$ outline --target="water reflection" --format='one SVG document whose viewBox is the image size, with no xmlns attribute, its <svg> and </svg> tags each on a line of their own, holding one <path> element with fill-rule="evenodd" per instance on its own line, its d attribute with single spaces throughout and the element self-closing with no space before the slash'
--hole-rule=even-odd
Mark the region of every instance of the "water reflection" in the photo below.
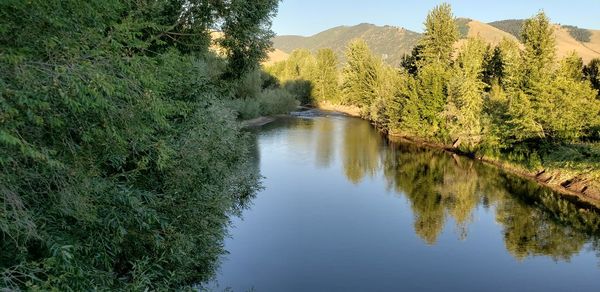
<svg viewBox="0 0 600 292">
<path fill-rule="evenodd" d="M 343 163 L 346 177 L 353 183 L 359 183 L 366 175 L 371 177 L 375 174 L 379 167 L 382 140 L 379 134 L 369 124 L 357 119 L 348 119 L 344 124 L 342 151 L 343 153 Z"/>
<path fill-rule="evenodd" d="M 318 166 L 323 167 L 329 167 L 332 161 L 334 153 L 335 139 L 334 124 L 332 119 L 328 118 L 324 119 L 319 119 L 315 127 L 317 127 L 317 134 L 316 159 Z"/>
<path fill-rule="evenodd" d="M 424 291 L 515 291 L 599 291 L 600 221 L 598 211 L 569 200 L 535 184 L 507 174 L 473 160 L 436 150 L 420 148 L 412 144 L 388 142 L 365 121 L 330 114 L 312 115 L 277 120 L 256 130 L 255 167 L 260 169 L 264 188 L 254 197 L 250 197 L 252 204 L 242 200 L 243 219 L 232 217 L 231 238 L 226 240 L 225 247 L 230 253 L 222 262 L 216 281 L 220 290 L 230 287 L 236 291 L 245 291 L 254 288 L 258 291 Z"/>
<path fill-rule="evenodd" d="M 413 215 L 413 230 L 426 244 L 435 245 L 447 222 L 452 220 L 460 238 L 466 240 L 476 207 L 488 208 L 494 212 L 497 223 L 501 224 L 505 247 L 515 258 L 522 259 L 531 256 L 545 255 L 557 260 L 568 260 L 591 242 L 590 248 L 598 249 L 600 218 L 597 210 L 566 199 L 536 184 L 507 174 L 476 161 L 439 150 L 423 148 L 411 144 L 388 142 L 370 124 L 358 119 L 344 118 L 317 117 L 287 120 L 288 128 L 307 130 L 296 132 L 289 138 L 297 151 L 301 149 L 315 151 L 317 167 L 329 167 L 336 155 L 341 155 L 344 175 L 354 185 L 381 172 L 390 190 L 408 199 Z"/>
</svg>

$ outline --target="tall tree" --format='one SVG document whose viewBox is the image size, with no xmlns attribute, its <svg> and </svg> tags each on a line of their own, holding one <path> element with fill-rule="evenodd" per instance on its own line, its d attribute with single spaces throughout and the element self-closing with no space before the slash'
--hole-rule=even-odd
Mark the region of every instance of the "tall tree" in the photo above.
<svg viewBox="0 0 600 292">
<path fill-rule="evenodd" d="M 223 23 L 222 28 L 223 36 L 219 44 L 225 49 L 228 60 L 228 66 L 229 68 L 227 76 L 231 78 L 237 78 L 250 71 L 258 67 L 259 63 L 267 57 L 267 53 L 272 47 L 271 39 L 275 36 L 271 29 L 272 18 L 276 15 L 279 0 L 233 0 L 229 1 L 223 1 L 220 11 L 223 16 Z"/>
<path fill-rule="evenodd" d="M 482 128 L 483 91 L 485 85 L 482 81 L 483 64 L 486 47 L 485 43 L 480 39 L 469 39 L 461 49 L 455 64 L 452 76 L 449 83 L 448 90 L 448 101 L 445 112 L 448 119 L 448 123 L 449 133 L 455 145 L 460 145 L 469 150 L 474 150 L 481 140 Z"/>
<path fill-rule="evenodd" d="M 541 11 L 533 17 L 525 21 L 522 31 L 522 37 L 524 46 L 523 57 L 523 66 L 524 86 L 527 92 L 533 94 L 542 87 L 544 82 L 548 80 L 552 71 L 552 67 L 555 59 L 556 46 L 556 42 L 554 34 L 554 29 L 548 17 Z"/>
<path fill-rule="evenodd" d="M 342 91 L 344 95 L 344 102 L 358 106 L 362 108 L 368 108 L 374 98 L 375 89 L 378 85 L 382 63 L 378 58 L 374 57 L 365 41 L 361 39 L 358 39 L 349 44 L 346 53 L 347 64 L 343 69 Z"/>
<path fill-rule="evenodd" d="M 450 64 L 452 57 L 454 43 L 459 39 L 459 31 L 450 4 L 444 3 L 433 8 L 427 16 L 425 23 L 425 30 L 424 35 L 420 42 L 421 48 L 420 55 L 422 60 L 421 65 L 425 63 L 438 62 L 445 64 Z"/>
<path fill-rule="evenodd" d="M 542 11 L 524 22 L 522 36 L 524 46 L 517 84 L 508 92 L 508 113 L 510 117 L 507 122 L 510 133 L 506 133 L 518 141 L 527 139 L 542 138 L 547 134 L 543 125 L 545 118 L 544 108 L 548 105 L 550 97 L 548 89 L 552 76 L 555 54 L 555 38 L 553 34 L 553 28 L 548 18 Z"/>
<path fill-rule="evenodd" d="M 337 102 L 339 97 L 338 87 L 339 89 L 338 64 L 337 57 L 332 49 L 319 49 L 316 54 L 316 62 L 314 76 L 314 97 L 319 101 L 325 101 L 327 100 Z"/>
<path fill-rule="evenodd" d="M 583 61 L 581 57 L 574 51 L 565 56 L 560 62 L 559 65 L 558 72 L 565 77 L 571 79 L 575 81 L 582 81 L 584 76 L 583 75 Z"/>
</svg>

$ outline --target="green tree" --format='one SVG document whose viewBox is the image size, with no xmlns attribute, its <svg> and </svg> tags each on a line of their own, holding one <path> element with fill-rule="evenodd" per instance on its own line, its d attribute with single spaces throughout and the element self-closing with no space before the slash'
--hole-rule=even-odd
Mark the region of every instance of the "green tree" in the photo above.
<svg viewBox="0 0 600 292">
<path fill-rule="evenodd" d="M 584 76 L 585 79 L 590 81 L 592 85 L 593 88 L 598 91 L 598 96 L 600 96 L 600 58 L 594 58 L 583 68 L 583 72 Z"/>
<path fill-rule="evenodd" d="M 470 150 L 474 150 L 482 139 L 482 125 L 483 95 L 485 85 L 482 80 L 484 55 L 486 51 L 486 44 L 480 39 L 474 39 L 470 38 L 460 50 L 448 87 L 448 102 L 446 106 L 445 113 L 448 120 L 447 124 L 450 136 L 455 146 L 459 145 L 463 148 Z"/>
<path fill-rule="evenodd" d="M 600 113 L 600 102 L 594 96 L 594 91 L 589 82 L 583 80 L 581 68 L 583 63 L 578 55 L 573 53 L 561 60 L 560 65 L 554 73 L 551 81 L 544 93 L 544 98 L 540 103 L 540 113 L 538 118 L 543 127 L 546 135 L 552 138 L 573 141 L 584 135 L 587 129 L 594 126 L 597 121 L 594 117 L 598 117 Z"/>
<path fill-rule="evenodd" d="M 522 33 L 524 48 L 519 75 L 519 80 L 514 88 L 510 88 L 508 102 L 508 113 L 510 117 L 507 121 L 509 132 L 506 136 L 511 136 L 518 141 L 529 139 L 544 138 L 547 134 L 544 128 L 545 116 L 544 108 L 548 108 L 550 101 L 548 91 L 552 75 L 555 55 L 555 39 L 550 21 L 542 11 L 524 22 Z"/>
<path fill-rule="evenodd" d="M 342 92 L 344 97 L 344 102 L 348 104 L 355 105 L 364 109 L 368 109 L 375 96 L 375 91 L 380 81 L 380 73 L 382 66 L 381 60 L 373 56 L 373 55 L 365 41 L 361 39 L 357 39 L 348 45 L 346 52 L 347 63 L 343 70 Z"/>
<path fill-rule="evenodd" d="M 243 15 L 248 7 L 234 1 L 224 1 L 9 0 L 0 2 L 0 174 L 0 249 L 0 286 L 13 290 L 117 290 L 168 290 L 189 288 L 213 277 L 223 251 L 223 241 L 230 215 L 239 212 L 258 187 L 257 172 L 249 161 L 250 141 L 227 104 L 235 85 L 221 78 L 227 62 L 230 70 L 244 72 L 266 48 L 249 40 L 260 40 L 269 28 L 262 15 L 269 15 L 276 7 L 262 3 L 250 21 L 231 21 L 232 14 Z M 224 14 L 228 15 L 225 38 L 231 40 L 238 38 L 244 47 L 228 59 L 219 59 L 208 51 L 210 29 L 221 28 Z M 261 23 L 261 30 L 254 30 L 255 23 Z"/>
<path fill-rule="evenodd" d="M 582 81 L 584 76 L 583 75 L 583 61 L 581 57 L 574 51 L 570 53 L 559 62 L 558 74 L 563 76 L 574 81 Z"/>
<path fill-rule="evenodd" d="M 445 120 L 443 116 L 443 112 L 447 101 L 447 87 L 452 73 L 448 66 L 440 62 L 435 62 L 424 65 L 420 69 L 417 78 L 417 87 L 418 99 L 415 101 L 422 124 L 418 126 L 421 130 L 421 134 L 429 138 L 443 138 L 446 134 Z"/>
<path fill-rule="evenodd" d="M 423 37 L 419 43 L 422 46 L 420 54 L 422 60 L 421 65 L 433 62 L 440 62 L 443 64 L 450 64 L 452 59 L 453 49 L 453 45 L 459 38 L 459 31 L 450 4 L 444 3 L 433 8 L 428 14 L 425 23 L 425 31 Z"/>
<path fill-rule="evenodd" d="M 316 62 L 314 76 L 314 94 L 313 94 L 317 101 L 324 101 L 339 102 L 339 87 L 338 64 L 337 57 L 332 49 L 319 49 L 316 54 Z"/>
<path fill-rule="evenodd" d="M 228 61 L 228 66 L 227 77 L 238 78 L 244 74 L 257 68 L 262 60 L 266 59 L 268 50 L 272 47 L 272 40 L 274 33 L 270 30 L 272 19 L 277 11 L 279 0 L 257 0 L 253 1 L 241 0 L 233 0 L 229 1 L 214 1 L 220 3 L 219 10 L 222 16 L 223 23 L 221 27 L 223 35 L 219 43 L 225 49 Z"/>
<path fill-rule="evenodd" d="M 543 87 L 546 82 L 550 78 L 554 63 L 556 48 L 556 42 L 554 34 L 554 29 L 549 19 L 544 12 L 540 12 L 533 17 L 525 21 L 522 31 L 522 37 L 524 46 L 523 57 L 523 65 L 522 69 L 524 78 L 523 85 L 528 94 L 535 95 Z"/>
</svg>

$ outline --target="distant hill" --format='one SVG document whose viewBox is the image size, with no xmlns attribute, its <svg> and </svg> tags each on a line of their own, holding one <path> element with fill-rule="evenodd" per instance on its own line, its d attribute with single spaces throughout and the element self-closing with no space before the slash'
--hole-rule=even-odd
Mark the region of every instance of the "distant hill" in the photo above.
<svg viewBox="0 0 600 292">
<path fill-rule="evenodd" d="M 273 39 L 275 48 L 287 53 L 291 53 L 294 49 L 303 48 L 314 50 L 322 48 L 332 48 L 343 61 L 343 53 L 348 43 L 354 39 L 361 38 L 365 40 L 375 54 L 377 54 L 388 63 L 394 65 L 399 65 L 402 57 L 405 53 L 409 53 L 416 44 L 421 35 L 418 33 L 398 27 L 390 26 L 378 26 L 371 24 L 365 23 L 353 26 L 340 26 L 330 29 L 309 37 L 297 36 L 290 35 L 278 36 Z"/>
<path fill-rule="evenodd" d="M 268 57 L 266 61 L 263 62 L 264 65 L 270 65 L 277 62 L 285 60 L 289 57 L 289 54 L 284 52 L 283 51 L 278 49 L 274 49 L 273 51 L 268 53 Z"/>
<path fill-rule="evenodd" d="M 557 56 L 560 58 L 568 54 L 573 51 L 576 51 L 587 64 L 591 59 L 600 57 L 600 30 L 585 29 L 570 25 L 565 25 L 555 24 L 555 33 L 557 48 Z M 488 23 L 489 25 L 508 33 L 514 36 L 516 39 L 521 40 L 521 29 L 525 20 L 521 19 L 511 19 Z"/>
<path fill-rule="evenodd" d="M 343 61 L 343 52 L 350 41 L 357 38 L 363 38 L 369 45 L 372 50 L 389 64 L 395 66 L 399 66 L 402 57 L 405 53 L 409 53 L 421 37 L 421 34 L 403 28 L 391 26 L 378 26 L 371 24 L 364 23 L 353 26 L 340 26 L 329 29 L 315 35 L 307 37 L 291 35 L 278 36 L 273 39 L 274 47 L 284 53 L 277 54 L 279 60 L 285 59 L 285 55 L 291 53 L 294 49 L 303 48 L 314 50 L 321 48 L 332 48 Z M 587 64 L 592 58 L 600 58 L 600 30 L 593 30 L 580 28 L 573 26 L 556 24 L 555 29 L 557 44 L 557 57 L 562 57 L 572 51 L 576 51 Z M 485 23 L 466 18 L 458 18 L 457 22 L 461 38 L 478 36 L 491 44 L 496 44 L 503 38 L 519 41 L 521 30 L 524 20 L 520 19 L 502 20 L 489 23 Z M 463 41 L 458 42 L 457 47 L 461 45 Z"/>
</svg>

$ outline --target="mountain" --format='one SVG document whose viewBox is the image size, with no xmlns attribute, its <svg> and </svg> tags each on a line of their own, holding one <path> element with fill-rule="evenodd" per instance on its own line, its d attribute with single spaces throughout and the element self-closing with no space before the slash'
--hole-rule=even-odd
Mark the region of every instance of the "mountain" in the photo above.
<svg viewBox="0 0 600 292">
<path fill-rule="evenodd" d="M 554 24 L 557 49 L 557 57 L 559 58 L 563 57 L 573 51 L 576 51 L 586 64 L 588 62 L 593 58 L 600 58 L 600 30 L 594 30 L 581 28 L 569 25 Z M 490 25 L 515 37 L 515 39 L 521 40 L 521 28 L 525 20 L 521 19 L 511 19 L 488 23 Z"/>
<path fill-rule="evenodd" d="M 285 60 L 289 57 L 289 54 L 278 49 L 274 49 L 274 50 L 268 53 L 268 57 L 267 58 L 263 63 L 263 65 L 271 65 L 277 62 Z"/>
<path fill-rule="evenodd" d="M 398 66 L 403 55 L 410 52 L 420 38 L 422 34 L 402 28 L 391 26 L 380 26 L 364 23 L 353 26 L 338 26 L 308 37 L 292 35 L 286 35 L 278 36 L 273 39 L 274 47 L 282 53 L 277 53 L 277 60 L 284 60 L 286 55 L 299 48 L 314 50 L 322 48 L 332 48 L 343 61 L 343 52 L 350 41 L 357 38 L 363 38 L 368 44 L 373 52 L 380 56 L 390 65 Z M 555 24 L 555 34 L 557 42 L 557 56 L 560 58 L 575 50 L 587 64 L 592 58 L 600 58 L 600 30 L 583 29 L 573 26 Z M 514 19 L 485 23 L 466 18 L 458 18 L 457 22 L 462 40 L 457 43 L 457 48 L 461 45 L 466 37 L 480 37 L 491 44 L 496 44 L 505 37 L 520 42 L 520 33 L 524 20 Z"/>
<path fill-rule="evenodd" d="M 315 35 L 308 37 L 289 35 L 278 36 L 273 39 L 274 47 L 286 53 L 291 53 L 294 49 L 303 48 L 314 50 L 322 48 L 332 48 L 343 61 L 343 53 L 348 43 L 354 39 L 361 38 L 367 42 L 373 52 L 390 64 L 395 65 L 399 65 L 402 57 L 405 53 L 409 53 L 416 44 L 421 35 L 418 33 L 398 27 L 390 26 L 378 26 L 371 24 L 365 23 L 353 26 L 340 26 L 326 30 Z"/>
</svg>

